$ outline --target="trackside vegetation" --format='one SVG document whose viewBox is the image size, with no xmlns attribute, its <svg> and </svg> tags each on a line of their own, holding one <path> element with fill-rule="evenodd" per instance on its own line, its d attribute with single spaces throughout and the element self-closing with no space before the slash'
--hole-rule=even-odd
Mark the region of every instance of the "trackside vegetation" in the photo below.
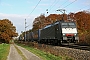
<svg viewBox="0 0 90 60">
<path fill-rule="evenodd" d="M 9 53 L 10 45 L 10 44 L 0 44 L 0 60 L 7 60 L 7 57 Z"/>
<path fill-rule="evenodd" d="M 20 44 L 18 44 L 18 45 L 23 47 L 29 51 L 35 54 L 41 58 L 43 60 L 73 60 L 71 58 L 65 57 L 56 56 L 49 53 L 47 53 L 38 49 L 24 45 Z"/>
</svg>

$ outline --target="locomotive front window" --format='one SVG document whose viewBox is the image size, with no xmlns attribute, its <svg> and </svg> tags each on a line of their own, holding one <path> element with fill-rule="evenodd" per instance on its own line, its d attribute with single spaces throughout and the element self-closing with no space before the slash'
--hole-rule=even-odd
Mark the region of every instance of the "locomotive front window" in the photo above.
<svg viewBox="0 0 90 60">
<path fill-rule="evenodd" d="M 62 23 L 62 25 L 69 25 L 66 23 Z"/>
<path fill-rule="evenodd" d="M 75 28 L 75 24 L 73 23 L 63 23 L 61 24 L 63 28 Z"/>
<path fill-rule="evenodd" d="M 75 24 L 73 23 L 68 23 L 69 27 L 75 28 Z"/>
<path fill-rule="evenodd" d="M 68 28 L 68 24 L 66 23 L 62 23 L 62 27 L 66 28 L 67 26 Z"/>
</svg>

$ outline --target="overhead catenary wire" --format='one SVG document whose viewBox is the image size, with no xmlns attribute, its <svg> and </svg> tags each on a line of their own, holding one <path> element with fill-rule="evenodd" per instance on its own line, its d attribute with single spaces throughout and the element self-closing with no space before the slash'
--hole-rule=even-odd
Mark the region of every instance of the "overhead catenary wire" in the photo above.
<svg viewBox="0 0 90 60">
<path fill-rule="evenodd" d="M 28 18 L 34 11 L 36 9 L 40 2 L 41 2 L 41 0 L 39 0 L 39 2 L 36 5 L 33 10 L 30 13 L 25 19 L 26 20 L 26 18 Z M 25 26 L 25 28 L 29 27 L 30 24 L 28 26 Z M 26 22 L 26 21 L 25 21 Z"/>
<path fill-rule="evenodd" d="M 33 12 L 39 4 L 41 1 L 42 0 L 39 0 L 39 1 L 34 8 L 26 18 L 28 18 Z"/>
<path fill-rule="evenodd" d="M 70 5 L 77 1 L 78 0 L 74 0 L 74 1 L 70 3 L 64 7 L 62 8 L 64 9 Z M 58 7 L 59 8 L 63 5 L 69 1 L 70 0 L 66 0 L 63 4 Z"/>
<path fill-rule="evenodd" d="M 65 8 L 77 1 L 78 0 L 74 0 L 74 1 L 62 8 Z"/>
<path fill-rule="evenodd" d="M 65 2 L 61 4 L 58 8 L 59 8 L 63 5 L 69 1 L 70 0 L 66 0 Z M 53 11 L 52 10 L 52 12 L 53 12 Z"/>
<path fill-rule="evenodd" d="M 50 11 L 58 2 L 59 1 L 61 0 L 58 0 L 57 2 L 52 5 L 53 6 L 48 9 Z M 58 7 L 59 8 L 68 2 L 70 0 L 66 0 L 65 2 Z M 74 1 L 64 7 L 63 8 L 67 7 L 72 4 L 76 1 L 78 0 L 74 0 Z M 57 0 L 53 1 L 55 2 Z M 53 12 L 52 10 L 51 14 Z M 47 11 L 47 10 L 46 9 L 46 11 Z"/>
<path fill-rule="evenodd" d="M 53 7 L 61 0 L 57 0 L 49 10 L 53 9 Z"/>
<path fill-rule="evenodd" d="M 59 8 L 63 5 L 69 1 L 70 0 L 68 0 L 66 1 L 57 8 Z"/>
<path fill-rule="evenodd" d="M 50 11 L 52 9 L 55 4 L 56 0 L 54 0 L 50 6 L 51 7 L 47 8 L 45 12 L 47 11 L 46 17 L 47 15 L 49 10 Z"/>
<path fill-rule="evenodd" d="M 54 8 L 55 5 L 56 7 L 57 3 L 59 3 L 60 0 L 59 0 L 55 3 L 54 1 L 55 4 L 50 8 L 49 9 L 48 7 L 49 11 Z M 66 1 L 62 4 L 61 5 L 61 6 L 65 4 L 68 0 Z M 56 10 L 52 10 L 51 13 L 54 11 Z M 60 7 L 59 5 L 58 9 Z"/>
<path fill-rule="evenodd" d="M 86 8 L 88 6 L 90 6 L 90 4 L 88 5 L 83 7 L 79 10 Z"/>
<path fill-rule="evenodd" d="M 67 11 L 64 9 L 78 0 L 75 0 L 73 1 L 67 5 L 60 9 L 60 7 L 63 5 L 59 6 L 59 10 L 63 10 Z M 68 0 L 64 3 L 62 4 L 64 4 L 70 0 Z M 56 9 L 56 11 L 57 11 L 57 10 Z"/>
<path fill-rule="evenodd" d="M 90 10 L 90 8 L 88 9 L 86 10 Z"/>
<path fill-rule="evenodd" d="M 53 1 L 53 2 L 48 9 L 50 10 L 55 2 L 56 0 Z"/>
<path fill-rule="evenodd" d="M 83 9 L 89 6 L 90 6 L 90 4 L 88 5 L 87 5 L 74 12 L 74 13 Z M 87 10 L 89 10 L 88 8 Z"/>
</svg>

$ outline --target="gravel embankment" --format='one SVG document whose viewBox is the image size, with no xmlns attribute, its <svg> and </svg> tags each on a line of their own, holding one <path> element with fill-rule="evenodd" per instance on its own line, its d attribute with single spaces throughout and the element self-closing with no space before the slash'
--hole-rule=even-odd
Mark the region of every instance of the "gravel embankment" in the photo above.
<svg viewBox="0 0 90 60">
<path fill-rule="evenodd" d="M 90 60 L 90 51 L 81 50 L 77 49 L 68 48 L 62 47 L 53 47 L 52 49 L 56 50 L 58 55 L 67 56 L 68 56 L 74 59 L 75 60 Z"/>
</svg>

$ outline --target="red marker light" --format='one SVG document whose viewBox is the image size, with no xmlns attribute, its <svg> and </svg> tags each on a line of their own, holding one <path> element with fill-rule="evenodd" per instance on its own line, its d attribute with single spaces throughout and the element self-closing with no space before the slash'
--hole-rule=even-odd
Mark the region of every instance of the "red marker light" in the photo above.
<svg viewBox="0 0 90 60">
<path fill-rule="evenodd" d="M 74 36 L 74 34 L 66 34 L 66 36 Z"/>
</svg>

